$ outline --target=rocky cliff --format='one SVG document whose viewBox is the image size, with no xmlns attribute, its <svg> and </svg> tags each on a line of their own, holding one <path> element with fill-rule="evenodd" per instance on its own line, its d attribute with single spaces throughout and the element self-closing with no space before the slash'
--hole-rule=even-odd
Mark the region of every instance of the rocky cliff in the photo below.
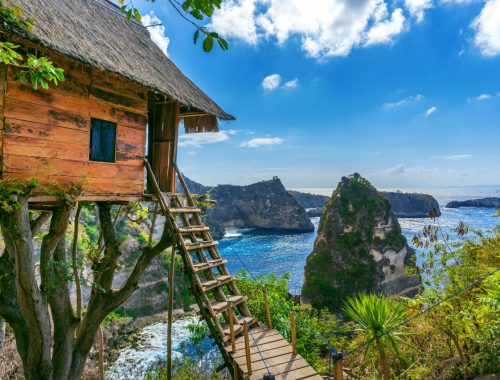
<svg viewBox="0 0 500 380">
<path fill-rule="evenodd" d="M 447 203 L 446 207 L 452 208 L 469 207 L 473 207 L 496 208 L 500 208 L 500 198 L 496 197 L 488 197 L 490 198 L 475 199 L 463 201 L 454 201 Z"/>
<path fill-rule="evenodd" d="M 405 274 L 405 268 L 414 258 L 414 254 L 408 246 L 397 219 L 392 211 L 389 201 L 365 179 L 356 173 L 348 177 L 343 177 L 325 207 L 320 223 L 313 251 L 307 259 L 305 270 L 305 277 L 302 293 L 302 299 L 318 308 L 327 307 L 334 311 L 338 311 L 346 297 L 361 292 L 380 292 L 388 294 L 411 294 L 417 290 L 420 282 L 418 278 L 410 277 Z"/>
<path fill-rule="evenodd" d="M 329 198 L 328 196 L 314 194 L 301 192 L 297 191 L 289 190 L 288 193 L 292 195 L 301 206 L 307 209 L 310 208 L 323 208 Z"/>
<path fill-rule="evenodd" d="M 300 232 L 313 231 L 314 227 L 302 206 L 298 204 L 294 197 L 288 193 L 279 179 L 274 179 L 260 182 L 246 186 L 219 185 L 209 190 L 210 198 L 216 200 L 217 204 L 206 215 L 225 228 L 258 228 L 295 231 Z"/>
<path fill-rule="evenodd" d="M 396 217 L 403 218 L 423 218 L 428 217 L 431 210 L 437 210 L 435 215 L 440 216 L 441 214 L 439 204 L 433 196 L 427 194 L 411 193 L 405 193 L 399 192 L 381 192 L 389 201 Z M 304 208 L 308 209 L 307 212 L 310 217 L 321 216 L 324 206 L 329 198 L 326 196 L 299 192 L 297 191 L 289 191 L 294 197 Z"/>
<path fill-rule="evenodd" d="M 439 204 L 433 196 L 427 194 L 394 192 L 382 192 L 383 196 L 391 203 L 392 210 L 396 217 L 405 218 L 423 218 L 428 217 L 430 213 L 435 211 L 434 216 L 440 216 L 441 214 Z"/>
</svg>

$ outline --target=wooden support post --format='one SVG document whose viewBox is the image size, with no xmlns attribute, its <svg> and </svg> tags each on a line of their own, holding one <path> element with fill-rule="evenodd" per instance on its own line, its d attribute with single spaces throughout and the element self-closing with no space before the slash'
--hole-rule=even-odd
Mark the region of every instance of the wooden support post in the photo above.
<svg viewBox="0 0 500 380">
<path fill-rule="evenodd" d="M 234 313 L 231 302 L 228 302 L 228 315 L 230 332 L 231 344 L 231 351 L 233 354 L 236 350 L 235 340 L 234 325 Z"/>
<path fill-rule="evenodd" d="M 295 313 L 292 311 L 290 315 L 291 332 L 292 342 L 293 354 L 296 355 L 297 355 L 297 345 L 296 336 L 295 317 Z"/>
<path fill-rule="evenodd" d="M 251 361 L 250 346 L 249 337 L 249 333 L 248 328 L 246 323 L 244 322 L 243 326 L 244 330 L 245 348 L 246 356 L 247 370 L 248 376 L 251 376 L 252 372 Z"/>
<path fill-rule="evenodd" d="M 100 325 L 98 329 L 98 364 L 99 380 L 104 380 L 104 361 L 103 344 L 103 340 L 104 340 L 103 336 L 103 332 L 102 325 Z"/>
<path fill-rule="evenodd" d="M 334 366 L 334 379 L 337 380 L 343 380 L 343 363 L 342 359 L 335 361 Z"/>
<path fill-rule="evenodd" d="M 239 376 L 239 369 L 236 361 L 234 359 L 233 362 L 233 380 L 238 380 Z"/>
<path fill-rule="evenodd" d="M 264 287 L 263 292 L 264 300 L 266 313 L 268 322 L 268 327 L 272 329 L 273 328 L 272 323 L 269 306 L 267 294 L 267 291 Z"/>
<path fill-rule="evenodd" d="M 175 244 L 172 248 L 170 260 L 170 265 L 168 275 L 168 307 L 167 344 L 167 380 L 172 380 L 172 327 L 173 309 L 174 287 L 175 259 Z"/>
</svg>

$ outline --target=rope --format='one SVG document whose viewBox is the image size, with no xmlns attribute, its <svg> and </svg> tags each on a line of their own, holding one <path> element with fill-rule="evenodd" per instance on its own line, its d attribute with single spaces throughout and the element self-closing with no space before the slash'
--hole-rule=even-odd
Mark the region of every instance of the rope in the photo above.
<svg viewBox="0 0 500 380">
<path fill-rule="evenodd" d="M 251 329 L 250 328 L 245 320 L 243 319 L 244 324 L 246 325 L 247 329 L 249 332 L 260 356 L 264 364 L 269 375 L 271 375 L 271 373 L 267 363 L 260 350 L 259 346 L 256 341 Z"/>
<path fill-rule="evenodd" d="M 460 294 L 465 291 L 470 289 L 482 282 L 487 278 L 495 273 L 500 270 L 500 268 L 497 268 L 478 279 L 448 296 L 424 310 L 413 316 L 407 319 L 399 324 L 372 338 L 355 348 L 345 353 L 341 353 L 343 358 L 354 353 L 365 347 L 373 341 L 380 338 L 401 327 L 405 325 L 411 321 L 429 312 L 441 304 Z"/>
</svg>

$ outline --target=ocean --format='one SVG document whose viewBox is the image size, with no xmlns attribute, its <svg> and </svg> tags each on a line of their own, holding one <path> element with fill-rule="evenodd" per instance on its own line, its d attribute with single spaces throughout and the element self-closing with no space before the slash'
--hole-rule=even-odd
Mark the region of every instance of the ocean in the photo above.
<svg viewBox="0 0 500 380">
<path fill-rule="evenodd" d="M 219 243 L 219 250 L 222 256 L 228 260 L 228 268 L 231 273 L 235 273 L 242 269 L 249 271 L 255 277 L 270 274 L 281 276 L 286 273 L 290 273 L 289 290 L 292 294 L 300 294 L 304 275 L 304 268 L 307 257 L 312 251 L 320 218 L 311 218 L 315 228 L 314 232 L 304 233 L 271 232 L 257 229 L 229 231 Z M 439 202 L 442 215 L 435 220 L 427 218 L 398 218 L 403 232 L 411 247 L 413 237 L 421 232 L 424 226 L 429 224 L 440 225 L 443 233 L 449 235 L 450 240 L 455 241 L 464 238 L 457 236 L 454 230 L 460 221 L 472 228 L 487 233 L 495 228 L 500 223 L 500 219 L 495 217 L 497 210 L 484 208 L 464 208 L 454 209 L 444 207 L 447 203 L 453 200 L 461 200 L 494 196 L 500 196 L 496 187 L 488 186 L 481 187 L 459 187 L 416 189 L 399 189 L 403 192 L 419 192 L 433 195 Z M 309 189 L 292 189 L 299 191 L 323 195 L 330 195 L 333 190 L 319 188 Z M 422 252 L 414 247 L 417 252 L 417 260 L 422 260 Z M 394 191 L 398 189 L 381 189 L 385 191 Z"/>
</svg>

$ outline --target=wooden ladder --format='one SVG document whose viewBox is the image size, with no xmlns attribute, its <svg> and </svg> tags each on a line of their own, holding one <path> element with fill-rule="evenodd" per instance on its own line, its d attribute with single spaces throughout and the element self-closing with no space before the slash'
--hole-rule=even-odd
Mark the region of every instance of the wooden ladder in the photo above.
<svg viewBox="0 0 500 380">
<path fill-rule="evenodd" d="M 226 267 L 227 260 L 222 258 L 217 248 L 217 243 L 213 239 L 202 219 L 201 210 L 196 204 L 180 171 L 174 167 L 185 194 L 173 193 L 163 193 L 149 163 L 145 160 L 145 166 L 162 213 L 173 233 L 177 248 L 177 253 L 181 255 L 188 278 L 195 298 L 203 318 L 207 322 L 211 335 L 229 366 L 232 362 L 225 347 L 231 340 L 231 329 L 229 323 L 231 308 L 233 315 L 233 335 L 240 335 L 244 330 L 244 324 L 251 326 L 257 323 L 257 319 L 253 317 L 246 304 L 247 296 L 243 296 L 239 291 L 235 283 L 235 279 L 228 271 Z"/>
</svg>

